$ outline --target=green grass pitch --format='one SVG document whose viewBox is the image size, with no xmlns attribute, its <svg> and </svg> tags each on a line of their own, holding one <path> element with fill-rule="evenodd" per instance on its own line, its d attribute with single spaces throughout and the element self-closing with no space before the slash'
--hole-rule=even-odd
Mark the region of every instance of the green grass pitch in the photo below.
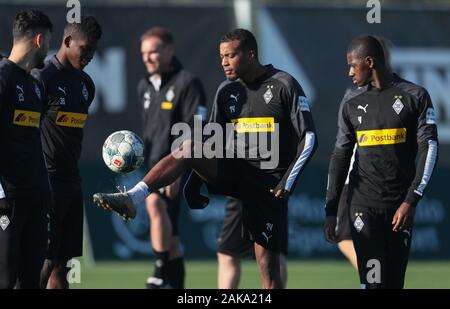
<svg viewBox="0 0 450 309">
<path fill-rule="evenodd" d="M 306 289 L 310 288 L 325 289 L 359 289 L 359 284 L 357 274 L 346 261 L 330 260 L 288 260 L 288 288 Z M 144 288 L 144 282 L 153 269 L 152 260 L 147 262 L 103 262 L 90 266 L 83 262 L 81 268 L 81 283 L 72 284 L 70 288 L 112 288 L 139 289 Z M 450 261 L 410 261 L 406 276 L 405 288 L 450 288 Z M 217 262 L 213 260 L 205 261 L 186 261 L 186 288 L 197 289 L 217 288 Z M 241 288 L 260 288 L 261 284 L 255 262 L 251 260 L 244 260 L 242 267 Z"/>
</svg>

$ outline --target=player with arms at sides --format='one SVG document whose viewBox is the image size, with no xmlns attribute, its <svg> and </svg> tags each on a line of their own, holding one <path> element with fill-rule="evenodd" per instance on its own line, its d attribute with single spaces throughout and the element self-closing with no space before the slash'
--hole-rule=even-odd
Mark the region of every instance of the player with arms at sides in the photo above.
<svg viewBox="0 0 450 309">
<path fill-rule="evenodd" d="M 81 188 L 81 180 L 78 168 L 78 162 L 81 152 L 84 128 L 88 115 L 89 107 L 95 97 L 95 86 L 89 75 L 83 70 L 93 58 L 102 34 L 101 27 L 94 16 L 82 16 L 80 23 L 67 23 L 65 27 L 62 41 L 59 51 L 45 63 L 45 68 L 31 72 L 43 86 L 45 107 L 41 127 L 42 144 L 52 192 L 52 206 L 50 210 L 50 242 L 46 260 L 41 272 L 41 288 L 56 288 L 60 289 L 69 287 L 66 277 L 68 272 L 67 261 L 74 257 L 82 256 L 83 232 L 83 198 Z"/>
<path fill-rule="evenodd" d="M 347 62 L 349 66 L 349 76 L 358 89 L 348 94 L 342 101 L 338 117 L 338 132 L 335 147 L 330 161 L 326 208 L 325 236 L 328 241 L 332 242 L 336 241 L 335 227 L 338 202 L 348 171 L 354 147 L 357 143 L 353 167 L 349 178 L 348 199 L 350 207 L 351 233 L 357 257 L 360 280 L 362 288 L 403 288 L 411 241 L 413 220 L 416 206 L 423 195 L 437 160 L 438 148 L 436 118 L 431 100 L 426 90 L 391 73 L 386 64 L 383 48 L 377 39 L 371 36 L 364 36 L 355 39 L 351 42 L 347 51 Z"/>
<path fill-rule="evenodd" d="M 147 74 L 138 84 L 138 96 L 142 106 L 143 124 L 144 129 L 143 136 L 146 164 L 151 169 L 157 162 L 170 153 L 170 147 L 176 136 L 171 135 L 172 126 L 177 123 L 185 123 L 193 127 L 195 117 L 199 116 L 205 118 L 206 112 L 205 104 L 206 100 L 203 87 L 199 79 L 194 76 L 183 67 L 175 55 L 175 44 L 173 36 L 167 29 L 160 27 L 153 27 L 141 36 L 141 53 L 143 62 L 146 68 Z M 184 281 L 185 273 L 183 257 L 181 252 L 178 231 L 178 223 L 181 191 L 186 177 L 182 176 L 171 184 L 151 193 L 146 199 L 146 208 L 151 222 L 150 233 L 151 243 L 156 256 L 153 275 L 146 279 L 146 287 L 152 289 L 169 287 L 180 289 L 184 287 Z"/>
<path fill-rule="evenodd" d="M 353 267 L 358 270 L 356 253 L 355 251 L 351 234 L 351 225 L 348 198 L 348 192 L 349 176 L 353 167 L 355 152 L 355 148 L 350 163 L 350 167 L 347 176 L 339 201 L 337 214 L 336 237 L 338 247 L 341 252 L 348 260 Z M 374 36 L 382 46 L 383 50 L 387 69 L 392 72 L 390 61 L 390 47 L 393 44 L 388 40 L 380 36 Z M 347 88 L 344 98 L 350 96 L 350 93 L 355 91 L 357 92 L 359 87 L 356 85 Z"/>
<path fill-rule="evenodd" d="M 40 137 L 40 121 L 42 110 L 42 89 L 38 82 L 29 74 L 33 68 L 42 66 L 48 51 L 53 27 L 47 15 L 37 10 L 29 10 L 17 13 L 13 23 L 13 46 L 9 57 L 0 60 L 0 140 L 2 147 L 0 159 L 3 163 L 0 168 L 0 234 L 0 288 L 39 288 L 39 280 L 40 270 L 44 261 L 48 237 L 47 227 L 48 223 L 47 216 L 50 199 L 48 177 L 42 152 Z"/>
</svg>

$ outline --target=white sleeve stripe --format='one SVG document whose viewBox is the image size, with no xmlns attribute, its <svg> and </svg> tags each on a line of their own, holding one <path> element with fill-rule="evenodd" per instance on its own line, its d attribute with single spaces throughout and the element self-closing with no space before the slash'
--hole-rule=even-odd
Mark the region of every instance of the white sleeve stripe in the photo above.
<svg viewBox="0 0 450 309">
<path fill-rule="evenodd" d="M 305 143 L 304 148 L 301 154 L 297 160 L 287 179 L 286 185 L 285 186 L 285 190 L 290 191 L 294 183 L 297 176 L 307 160 L 311 155 L 314 147 L 315 141 L 315 135 L 313 132 L 307 131 L 305 135 Z"/>
<path fill-rule="evenodd" d="M 349 180 L 350 174 L 353 169 L 353 167 L 355 159 L 357 144 L 358 143 L 355 143 L 352 156 L 351 158 L 349 167 L 347 175 L 345 182 L 345 185 L 347 185 L 349 184 Z"/>
<path fill-rule="evenodd" d="M 415 193 L 421 196 L 422 196 L 425 189 L 430 179 L 436 162 L 437 156 L 437 152 L 438 148 L 437 146 L 437 142 L 433 140 L 429 140 L 428 143 L 429 144 L 428 149 L 423 175 L 420 183 L 416 190 L 414 190 Z"/>
<path fill-rule="evenodd" d="M 0 182 L 0 199 L 7 197 L 6 196 L 3 188 Z"/>
</svg>

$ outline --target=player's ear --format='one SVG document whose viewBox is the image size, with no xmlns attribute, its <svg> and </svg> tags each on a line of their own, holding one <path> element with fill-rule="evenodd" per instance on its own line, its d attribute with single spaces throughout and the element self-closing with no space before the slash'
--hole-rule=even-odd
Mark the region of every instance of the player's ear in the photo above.
<svg viewBox="0 0 450 309">
<path fill-rule="evenodd" d="M 367 65 L 370 69 L 373 69 L 375 66 L 374 58 L 369 56 L 368 55 L 365 59 L 365 61 Z"/>
<path fill-rule="evenodd" d="M 43 33 L 41 32 L 39 32 L 34 35 L 33 40 L 34 45 L 38 47 L 39 48 L 41 48 L 44 43 L 44 38 L 45 40 Z"/>
<path fill-rule="evenodd" d="M 71 35 L 67 35 L 69 36 L 64 37 L 63 44 L 68 48 L 70 46 L 70 42 L 72 39 Z"/>
</svg>

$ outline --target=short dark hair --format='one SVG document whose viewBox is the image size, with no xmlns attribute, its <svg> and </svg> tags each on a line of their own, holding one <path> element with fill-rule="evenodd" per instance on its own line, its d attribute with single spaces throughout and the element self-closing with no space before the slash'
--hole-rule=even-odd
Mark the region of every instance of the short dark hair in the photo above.
<svg viewBox="0 0 450 309">
<path fill-rule="evenodd" d="M 70 35 L 74 36 L 79 35 L 84 35 L 90 40 L 94 40 L 96 41 L 100 39 L 102 35 L 102 29 L 100 25 L 94 16 L 82 16 L 80 22 L 81 23 L 67 23 L 64 30 L 64 36 Z"/>
<path fill-rule="evenodd" d="M 379 41 L 375 37 L 371 36 L 362 36 L 356 38 L 352 40 L 347 50 L 348 53 L 354 53 L 356 57 L 360 58 L 364 58 L 369 56 L 375 58 L 380 64 L 385 65 L 386 63 L 385 54 L 382 46 Z"/>
<path fill-rule="evenodd" d="M 161 40 L 164 45 L 172 45 L 174 44 L 174 40 L 173 36 L 169 30 L 165 28 L 161 27 L 153 27 L 146 31 L 141 37 L 141 41 L 143 41 L 148 38 L 153 37 L 157 37 Z"/>
<path fill-rule="evenodd" d="M 254 36 L 249 30 L 238 28 L 227 33 L 221 38 L 220 43 L 228 42 L 237 40 L 238 42 L 239 40 L 239 46 L 242 50 L 247 51 L 253 50 L 255 54 L 255 57 L 258 58 L 258 48 L 256 40 Z"/>
<path fill-rule="evenodd" d="M 49 32 L 53 32 L 53 26 L 48 16 L 44 13 L 40 11 L 36 10 L 26 10 L 18 13 L 15 17 L 13 24 L 13 36 L 14 40 L 30 39 L 39 31 L 44 31 L 48 30 Z"/>
</svg>

